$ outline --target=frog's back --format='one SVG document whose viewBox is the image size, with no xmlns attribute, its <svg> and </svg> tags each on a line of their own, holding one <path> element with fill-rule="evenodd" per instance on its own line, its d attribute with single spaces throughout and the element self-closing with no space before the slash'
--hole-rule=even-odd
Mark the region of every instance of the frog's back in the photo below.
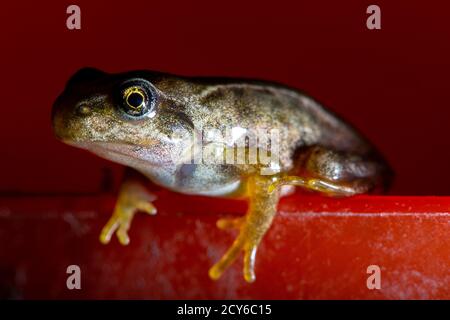
<svg viewBox="0 0 450 320">
<path fill-rule="evenodd" d="M 210 115 L 208 121 L 210 126 L 220 127 L 226 125 L 240 126 L 246 128 L 264 127 L 271 129 L 276 128 L 284 130 L 282 141 L 287 145 L 285 149 L 294 150 L 306 146 L 317 145 L 332 148 L 338 151 L 350 152 L 361 155 L 373 155 L 377 154 L 374 147 L 350 125 L 342 120 L 336 115 L 325 108 L 311 97 L 295 89 L 277 83 L 255 80 L 219 78 L 193 78 L 189 79 L 196 89 L 199 105 L 207 107 Z"/>
</svg>

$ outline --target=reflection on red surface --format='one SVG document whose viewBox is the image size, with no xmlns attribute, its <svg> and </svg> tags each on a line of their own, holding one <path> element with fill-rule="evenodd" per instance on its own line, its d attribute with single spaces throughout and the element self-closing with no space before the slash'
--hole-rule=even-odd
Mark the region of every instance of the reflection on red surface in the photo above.
<svg viewBox="0 0 450 320">
<path fill-rule="evenodd" d="M 264 239 L 257 256 L 257 281 L 252 284 L 246 284 L 241 275 L 242 261 L 237 262 L 218 282 L 209 280 L 207 270 L 222 254 L 234 238 L 235 233 L 218 230 L 214 222 L 225 213 L 242 215 L 245 211 L 245 203 L 237 201 L 185 196 L 161 190 L 156 204 L 160 213 L 154 217 L 139 214 L 134 220 L 130 234 L 132 243 L 127 247 L 120 246 L 115 239 L 105 247 L 98 242 L 99 231 L 108 218 L 114 204 L 114 197 L 108 195 L 83 197 L 24 197 L 0 199 L 0 293 L 2 298 L 190 298 L 342 299 L 397 299 L 450 298 L 450 227 L 450 197 L 395 197 L 361 196 L 348 199 L 334 199 L 298 194 L 283 199 L 273 225 Z M 73 264 L 80 265 L 82 272 L 82 289 L 69 291 L 66 287 L 66 267 Z M 378 265 L 381 269 L 381 290 L 369 290 L 366 285 L 368 265 Z"/>
</svg>

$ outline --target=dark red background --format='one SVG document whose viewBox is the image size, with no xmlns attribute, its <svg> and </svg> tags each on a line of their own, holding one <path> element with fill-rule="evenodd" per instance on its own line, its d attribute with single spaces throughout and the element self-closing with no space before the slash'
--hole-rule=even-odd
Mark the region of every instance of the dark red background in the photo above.
<svg viewBox="0 0 450 320">
<path fill-rule="evenodd" d="M 70 31 L 65 28 L 66 7 L 73 2 L 9 1 L 2 3 L 0 21 L 2 63 L 1 67 L 0 160 L 0 191 L 33 193 L 76 192 L 98 191 L 106 168 L 112 168 L 115 178 L 120 171 L 120 167 L 55 141 L 51 131 L 49 116 L 52 103 L 71 74 L 81 67 L 93 66 L 113 73 L 133 69 L 152 69 L 188 75 L 210 75 L 241 76 L 279 81 L 304 90 L 356 125 L 381 149 L 397 172 L 397 179 L 393 189 L 394 194 L 449 194 L 450 171 L 447 166 L 450 161 L 448 131 L 449 115 L 450 27 L 448 23 L 449 5 L 442 1 L 279 1 L 273 2 L 251 1 L 126 1 L 76 1 L 82 12 L 82 31 Z M 382 31 L 368 31 L 365 25 L 367 5 L 377 3 L 382 9 Z"/>
</svg>

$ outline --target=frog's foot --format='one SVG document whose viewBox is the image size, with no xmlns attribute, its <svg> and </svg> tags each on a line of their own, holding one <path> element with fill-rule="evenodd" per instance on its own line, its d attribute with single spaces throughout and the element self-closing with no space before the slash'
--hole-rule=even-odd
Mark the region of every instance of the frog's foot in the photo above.
<svg viewBox="0 0 450 320">
<path fill-rule="evenodd" d="M 222 257 L 209 271 L 209 275 L 213 280 L 217 280 L 222 274 L 234 261 L 238 257 L 240 252 L 244 251 L 244 268 L 243 273 L 244 277 L 247 282 L 253 282 L 255 279 L 255 275 L 254 271 L 256 252 L 260 239 L 251 236 L 251 232 L 246 230 L 245 223 L 240 220 L 234 220 L 224 221 L 219 220 L 218 227 L 222 229 L 227 228 L 239 228 L 237 224 L 241 224 L 241 231 L 239 235 L 228 250 Z"/>
<path fill-rule="evenodd" d="M 273 218 L 276 212 L 276 208 L 279 196 L 278 192 L 268 193 L 267 191 L 270 180 L 266 178 L 257 176 L 249 179 L 249 185 L 250 193 L 248 214 L 244 217 L 218 220 L 217 225 L 220 229 L 226 229 L 235 228 L 240 230 L 239 234 L 231 246 L 223 256 L 209 271 L 209 276 L 216 281 L 223 273 L 236 259 L 243 250 L 244 253 L 244 260 L 243 271 L 244 279 L 248 282 L 253 282 L 255 279 L 254 267 L 255 269 L 256 254 L 259 243 L 270 226 Z"/>
<path fill-rule="evenodd" d="M 117 235 L 119 242 L 123 245 L 127 245 L 130 241 L 128 233 L 134 214 L 139 210 L 152 215 L 156 214 L 157 210 L 151 202 L 155 197 L 151 194 L 140 184 L 134 181 L 127 181 L 122 185 L 116 205 L 112 216 L 102 230 L 99 238 L 101 243 L 105 244 L 109 243 L 114 233 Z"/>
</svg>

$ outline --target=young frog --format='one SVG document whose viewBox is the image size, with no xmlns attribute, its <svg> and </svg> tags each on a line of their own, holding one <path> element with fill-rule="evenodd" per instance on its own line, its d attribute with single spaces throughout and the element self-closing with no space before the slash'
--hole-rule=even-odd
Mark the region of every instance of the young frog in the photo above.
<svg viewBox="0 0 450 320">
<path fill-rule="evenodd" d="M 331 113 L 311 98 L 293 89 L 276 84 L 259 81 L 212 78 L 190 78 L 149 71 L 136 71 L 118 74 L 108 74 L 95 69 L 86 68 L 77 72 L 68 82 L 64 91 L 55 102 L 52 113 L 52 121 L 56 136 L 65 143 L 90 151 L 99 156 L 135 169 L 156 184 L 180 193 L 247 199 L 249 206 L 245 216 L 218 220 L 217 226 L 222 229 L 237 228 L 239 234 L 226 253 L 209 271 L 211 279 L 218 279 L 227 267 L 243 252 L 244 256 L 243 276 L 247 282 L 255 281 L 254 265 L 258 246 L 272 223 L 280 197 L 291 192 L 296 186 L 329 196 L 350 196 L 384 188 L 390 180 L 391 170 L 373 146 L 350 126 Z M 156 198 L 135 179 L 130 178 L 122 184 L 114 212 L 100 234 L 100 241 L 107 244 L 115 232 L 121 245 L 129 244 L 128 232 L 134 214 L 139 210 L 155 215 L 156 209 L 151 202 Z"/>
</svg>

